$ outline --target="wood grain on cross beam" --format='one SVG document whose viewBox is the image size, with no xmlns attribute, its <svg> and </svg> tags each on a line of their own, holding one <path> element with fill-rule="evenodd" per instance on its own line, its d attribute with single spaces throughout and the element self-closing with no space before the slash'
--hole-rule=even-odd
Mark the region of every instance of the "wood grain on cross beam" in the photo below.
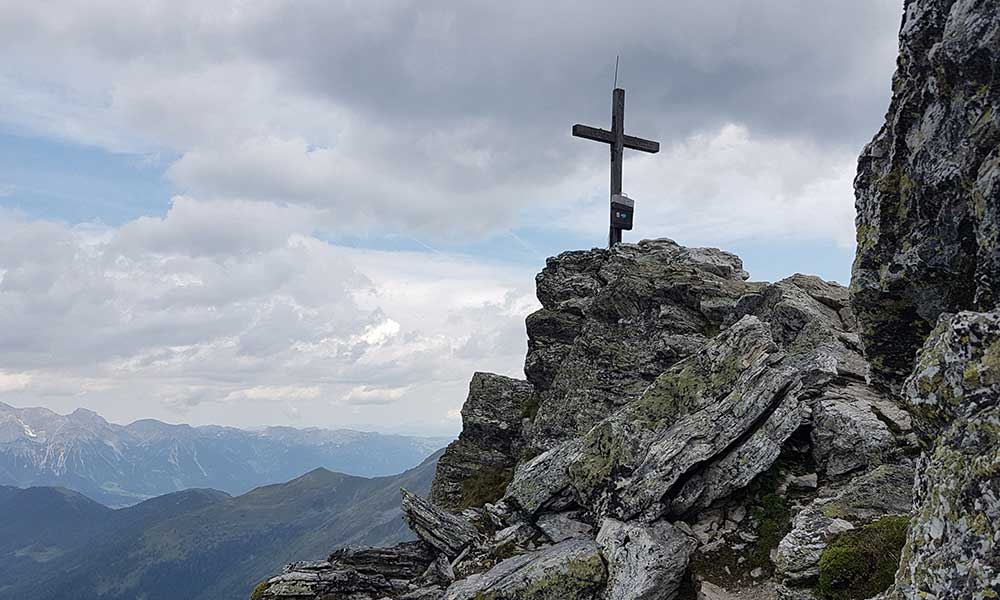
<svg viewBox="0 0 1000 600">
<path fill-rule="evenodd" d="M 611 131 L 579 124 L 575 124 L 572 129 L 572 135 L 574 136 L 610 144 L 614 142 L 614 137 Z M 623 138 L 623 146 L 630 149 L 651 153 L 657 153 L 659 150 L 659 142 L 648 140 L 633 136 L 625 135 Z"/>
</svg>

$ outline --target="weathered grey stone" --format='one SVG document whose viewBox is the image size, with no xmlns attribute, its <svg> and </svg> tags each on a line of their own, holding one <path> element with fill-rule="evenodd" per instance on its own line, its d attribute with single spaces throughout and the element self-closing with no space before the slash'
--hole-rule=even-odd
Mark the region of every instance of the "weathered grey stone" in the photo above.
<svg viewBox="0 0 1000 600">
<path fill-rule="evenodd" d="M 1000 299 L 1000 112 L 1000 78 L 996 77 L 1000 60 L 1000 14 L 994 3 L 977 0 L 908 0 L 900 33 L 900 52 L 892 87 L 893 93 L 885 124 L 861 154 L 855 186 L 857 213 L 857 250 L 852 279 L 852 302 L 875 382 L 896 389 L 913 368 L 914 356 L 941 313 L 965 309 L 990 310 Z"/>
<path fill-rule="evenodd" d="M 822 552 L 836 534 L 884 517 L 908 514 L 911 508 L 913 468 L 907 464 L 879 465 L 871 471 L 855 477 L 838 488 L 821 490 L 821 496 L 807 506 L 794 518 L 792 531 L 783 538 L 773 556 L 778 575 L 785 583 L 778 590 L 781 598 L 816 598 L 809 588 L 819 575 L 819 562 Z"/>
<path fill-rule="evenodd" d="M 700 583 L 697 593 L 697 600 L 735 600 L 733 596 L 724 589 L 719 586 L 709 582 L 705 581 Z"/>
<path fill-rule="evenodd" d="M 898 593 L 905 598 L 996 598 L 1000 591 L 1000 312 L 984 313 L 963 312 L 956 315 L 943 316 L 918 357 L 916 370 L 904 387 L 904 397 L 916 417 L 916 423 L 928 448 L 917 465 L 913 516 L 897 579 Z"/>
<path fill-rule="evenodd" d="M 544 507 L 551 511 L 559 511 L 573 502 L 573 498 L 570 493 L 571 483 L 567 470 L 569 466 L 576 458 L 581 444 L 580 439 L 568 441 L 557 447 L 518 465 L 513 478 L 507 489 L 505 500 L 511 502 L 530 514 L 534 514 Z"/>
<path fill-rule="evenodd" d="M 266 599 L 339 597 L 350 598 L 354 600 L 375 600 L 389 595 L 407 591 L 405 587 L 398 586 L 381 575 L 366 575 L 350 569 L 344 570 L 337 569 L 327 562 L 312 562 L 310 563 L 293 563 L 287 566 L 283 574 L 269 579 L 261 597 Z"/>
<path fill-rule="evenodd" d="M 759 424 L 745 440 L 739 440 L 700 467 L 688 472 L 683 485 L 665 500 L 665 515 L 680 517 L 708 507 L 717 500 L 747 486 L 755 477 L 769 468 L 780 455 L 783 445 L 789 438 L 808 418 L 808 407 L 796 389 L 791 387 L 770 414 Z"/>
<path fill-rule="evenodd" d="M 881 465 L 866 473 L 855 477 L 842 487 L 837 489 L 832 497 L 825 497 L 816 503 L 827 517 L 844 519 L 856 525 L 872 522 L 882 517 L 908 514 L 912 508 L 914 469 L 910 461 L 898 464 Z"/>
<path fill-rule="evenodd" d="M 690 551 L 688 537 L 670 524 L 662 521 L 651 525 L 626 523 L 613 519 L 604 519 L 596 539 L 607 562 L 608 578 L 605 600 L 672 600 L 677 596 L 688 565 Z"/>
<path fill-rule="evenodd" d="M 577 492 L 599 511 L 628 520 L 642 514 L 654 518 L 665 510 L 662 502 L 682 476 L 724 452 L 744 434 L 753 433 L 781 404 L 794 396 L 794 373 L 777 365 L 783 357 L 771 339 L 768 327 L 754 317 L 746 317 L 711 341 L 702 351 L 672 368 L 659 378 L 639 400 L 595 428 L 585 437 L 580 456 L 569 469 Z M 767 469 L 768 464 L 751 464 L 746 470 Z"/>
<path fill-rule="evenodd" d="M 796 584 L 813 582 L 819 576 L 819 561 L 822 551 L 836 534 L 855 528 L 851 523 L 842 519 L 829 517 L 823 514 L 821 507 L 814 503 L 800 511 L 793 521 L 793 529 L 780 541 L 773 560 L 778 574 L 788 583 Z"/>
<path fill-rule="evenodd" d="M 598 600 L 602 596 L 606 580 L 606 572 L 596 544 L 591 540 L 568 540 L 533 553 L 516 556 L 503 561 L 488 571 L 473 575 L 450 586 L 444 595 L 447 600 L 476 600 L 487 598 L 494 600 L 544 600 L 560 597 L 577 600 Z"/>
<path fill-rule="evenodd" d="M 671 365 L 694 352 L 721 328 L 739 298 L 755 286 L 744 282 L 746 275 L 737 256 L 714 249 L 688 249 L 666 239 L 618 245 L 614 249 L 568 252 L 548 260 L 545 269 L 536 277 L 537 295 L 543 308 L 527 318 L 528 348 L 524 371 L 539 393 L 539 409 L 532 427 L 531 443 L 540 450 L 550 449 L 560 442 L 586 432 L 612 410 L 638 398 L 651 381 Z"/>
<path fill-rule="evenodd" d="M 413 599 L 429 600 L 435 598 L 432 591 L 436 586 L 430 585 L 423 595 L 401 595 L 411 591 L 407 580 L 426 580 L 428 571 L 433 564 L 437 555 L 429 545 L 421 541 L 401 543 L 390 547 L 346 547 L 333 552 L 328 561 L 308 561 L 292 563 L 286 567 L 284 573 L 269 580 L 262 594 L 263 599 L 290 598 L 322 598 L 333 597 L 360 600 L 403 597 Z M 442 592 L 438 588 L 438 598 Z"/>
<path fill-rule="evenodd" d="M 589 524 L 579 520 L 579 512 L 548 513 L 538 517 L 535 524 L 540 529 L 555 543 L 561 542 L 569 539 L 588 538 L 593 536 L 593 527 Z"/>
<path fill-rule="evenodd" d="M 511 477 L 518 457 L 522 423 L 534 404 L 533 386 L 527 382 L 487 373 L 475 373 L 470 383 L 468 397 L 462 408 L 463 429 L 458 439 L 450 444 L 438 461 L 430 499 L 436 504 L 451 511 L 494 501 L 500 497 Z"/>
<path fill-rule="evenodd" d="M 435 559 L 436 553 L 430 545 L 422 541 L 400 543 L 390 547 L 362 547 L 350 546 L 336 550 L 330 556 L 327 564 L 323 564 L 322 568 L 353 570 L 365 575 L 381 575 L 388 579 L 412 579 L 421 576 Z"/>
<path fill-rule="evenodd" d="M 403 516 L 409 526 L 418 537 L 441 552 L 452 558 L 457 557 L 463 550 L 477 539 L 479 533 L 474 526 L 467 521 L 438 507 L 414 494 L 401 489 Z"/>
<path fill-rule="evenodd" d="M 814 459 L 827 476 L 835 477 L 887 462 L 895 457 L 899 446 L 888 426 L 879 417 L 875 403 L 882 400 L 870 387 L 858 382 L 850 382 L 842 386 L 832 386 L 813 404 L 812 430 L 811 434 Z"/>
<path fill-rule="evenodd" d="M 788 479 L 787 482 L 789 489 L 796 490 L 815 490 L 818 486 L 818 477 L 816 473 L 810 473 L 799 476 L 795 476 Z"/>
<path fill-rule="evenodd" d="M 440 600 L 444 595 L 444 589 L 438 586 L 429 586 L 410 592 L 399 597 L 399 600 Z"/>
</svg>

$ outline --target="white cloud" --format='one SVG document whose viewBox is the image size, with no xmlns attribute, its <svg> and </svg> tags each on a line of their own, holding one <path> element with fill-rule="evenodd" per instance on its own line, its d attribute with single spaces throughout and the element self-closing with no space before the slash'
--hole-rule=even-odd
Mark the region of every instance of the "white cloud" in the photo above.
<svg viewBox="0 0 1000 600">
<path fill-rule="evenodd" d="M 728 122 L 744 129 L 763 154 L 751 166 L 770 169 L 769 152 L 792 158 L 802 184 L 788 188 L 789 166 L 775 183 L 759 173 L 732 179 L 749 219 L 776 207 L 807 210 L 828 196 L 826 167 L 834 160 L 842 180 L 854 169 L 839 156 L 845 144 L 855 153 L 875 129 L 888 97 L 900 11 L 898 0 L 856 0 L 805 6 L 776 0 L 640 2 L 623 12 L 608 4 L 512 2 L 501 5 L 407 1 L 395 3 L 284 2 L 101 2 L 67 1 L 58 4 L 24 3 L 0 6 L 0 49 L 8 59 L 0 69 L 0 119 L 8 126 L 117 150 L 178 156 L 167 173 L 184 194 L 204 199 L 301 205 L 317 228 L 342 233 L 397 232 L 468 238 L 513 227 L 524 208 L 583 201 L 606 186 L 579 187 L 579 173 L 604 172 L 599 152 L 567 134 L 574 120 L 600 125 L 608 118 L 607 77 L 613 55 L 623 54 L 622 81 L 630 90 L 628 128 L 672 146 L 675 140 L 702 140 L 710 151 L 681 144 L 696 157 L 672 155 L 668 159 L 695 169 L 678 173 L 662 155 L 653 159 L 670 178 L 650 178 L 648 190 L 641 181 L 642 161 L 629 161 L 647 198 L 668 193 L 712 193 L 720 174 L 741 168 L 717 137 Z M 671 222 L 707 222 L 697 200 L 676 207 Z M 765 231 L 786 236 L 802 219 L 778 219 Z M 807 148 L 819 163 L 796 159 L 795 148 Z M 804 228 L 802 235 L 829 236 L 827 228 Z M 833 201 L 846 207 L 853 202 L 849 193 Z"/>
<path fill-rule="evenodd" d="M 787 240 L 828 240 L 847 248 L 854 246 L 853 171 L 856 161 L 856 148 L 822 148 L 809 141 L 755 136 L 744 126 L 727 124 L 715 131 L 694 135 L 679 143 L 666 145 L 658 156 L 637 155 L 626 160 L 624 193 L 636 200 L 636 230 L 631 234 L 634 239 L 666 235 L 690 244 L 721 245 L 745 238 Z M 594 224 L 606 221 L 606 195 L 582 201 L 577 210 L 559 211 L 551 216 L 565 227 L 579 231 L 592 231 Z M 583 179 L 579 195 L 587 188 L 592 189 L 605 182 L 596 177 Z"/>
<path fill-rule="evenodd" d="M 357 386 L 349 390 L 344 399 L 345 403 L 353 405 L 384 405 L 394 403 L 403 397 L 408 388 L 382 388 L 367 386 Z"/>
<path fill-rule="evenodd" d="M 524 298 L 531 273 L 454 256 L 398 252 L 373 252 L 335 246 L 295 230 L 297 209 L 251 204 L 221 213 L 218 205 L 179 198 L 164 219 L 140 219 L 116 229 L 69 226 L 0 213 L 0 245 L 4 274 L 0 284 L 0 362 L 10 368 L 0 376 L 0 397 L 22 404 L 40 404 L 67 410 L 83 404 L 118 420 L 146 417 L 246 425 L 277 423 L 339 425 L 377 423 L 384 428 L 420 427 L 453 430 L 456 424 L 445 415 L 464 400 L 463 388 L 473 371 L 482 369 L 517 374 L 523 360 L 523 318 L 535 305 Z M 260 216 L 285 234 L 262 235 L 253 225 Z M 476 354 L 465 351 L 473 339 L 485 347 Z M 330 407 L 342 402 L 354 408 L 346 413 Z M 218 214 L 231 216 L 230 222 L 216 222 Z"/>
<path fill-rule="evenodd" d="M 0 393 L 24 390 L 32 380 L 32 376 L 28 373 L 9 373 L 0 371 Z"/>
</svg>

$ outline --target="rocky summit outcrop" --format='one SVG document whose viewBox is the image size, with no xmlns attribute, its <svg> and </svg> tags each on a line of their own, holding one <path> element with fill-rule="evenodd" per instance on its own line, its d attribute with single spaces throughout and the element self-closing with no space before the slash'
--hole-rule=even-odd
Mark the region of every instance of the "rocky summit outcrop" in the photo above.
<svg viewBox="0 0 1000 600">
<path fill-rule="evenodd" d="M 420 541 L 387 549 L 346 549 L 319 563 L 294 564 L 261 586 L 259 598 L 381 599 L 385 598 L 663 600 L 746 592 L 762 598 L 810 596 L 823 576 L 822 556 L 839 534 L 908 512 L 917 440 L 912 420 L 904 409 L 865 382 L 868 371 L 845 287 L 800 274 L 773 284 L 749 282 L 738 257 L 718 250 L 684 248 L 669 240 L 654 240 L 608 249 L 566 253 L 550 260 L 537 280 L 542 309 L 528 317 L 527 382 L 483 373 L 474 375 L 463 413 L 463 433 L 440 460 L 430 502 L 403 490 L 403 516 Z M 892 502 L 865 493 L 875 484 Z M 884 554 L 898 557 L 902 541 Z"/>
<path fill-rule="evenodd" d="M 893 82 L 893 97 L 884 126 L 862 153 L 855 183 L 857 211 L 857 251 L 852 282 L 853 305 L 876 382 L 897 389 L 913 368 L 913 358 L 941 313 L 966 309 L 989 310 L 1000 300 L 1000 81 L 1000 14 L 995 3 L 978 0 L 907 0 L 900 35 L 900 52 Z"/>
<path fill-rule="evenodd" d="M 718 250 L 684 248 L 668 240 L 647 240 L 635 245 L 623 245 L 611 250 L 567 252 L 550 259 L 536 278 L 537 296 L 543 308 L 527 318 L 528 349 L 524 372 L 537 391 L 537 406 L 525 444 L 535 450 L 547 450 L 560 442 L 583 434 L 611 411 L 638 398 L 648 385 L 671 365 L 697 351 L 730 317 L 737 301 L 756 286 L 744 282 L 747 276 L 738 257 Z"/>
</svg>

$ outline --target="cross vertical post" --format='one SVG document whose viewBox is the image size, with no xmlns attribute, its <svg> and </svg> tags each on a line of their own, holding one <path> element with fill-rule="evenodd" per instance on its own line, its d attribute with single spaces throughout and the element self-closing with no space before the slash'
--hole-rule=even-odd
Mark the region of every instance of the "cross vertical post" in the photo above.
<svg viewBox="0 0 1000 600">
<path fill-rule="evenodd" d="M 622 170 L 624 138 L 624 121 L 625 89 L 615 88 L 613 92 L 612 121 L 612 132 L 613 140 L 610 145 L 611 155 L 611 186 L 610 191 L 611 197 L 622 194 Z M 622 241 L 622 230 L 612 223 L 609 228 L 609 248 Z"/>
<path fill-rule="evenodd" d="M 574 136 L 609 144 L 611 157 L 611 182 L 610 186 L 611 218 L 608 243 L 610 248 L 621 242 L 623 229 L 631 229 L 634 202 L 622 196 L 622 168 L 624 147 L 649 153 L 656 153 L 660 150 L 658 142 L 630 136 L 624 134 L 625 89 L 615 87 L 613 91 L 612 114 L 612 127 L 611 131 L 578 124 L 574 125 L 572 131 Z M 616 225 L 616 207 L 621 207 L 625 212 L 617 212 L 619 218 Z M 619 204 L 615 204 L 617 196 Z"/>
</svg>

